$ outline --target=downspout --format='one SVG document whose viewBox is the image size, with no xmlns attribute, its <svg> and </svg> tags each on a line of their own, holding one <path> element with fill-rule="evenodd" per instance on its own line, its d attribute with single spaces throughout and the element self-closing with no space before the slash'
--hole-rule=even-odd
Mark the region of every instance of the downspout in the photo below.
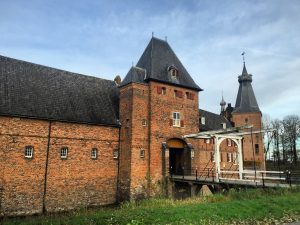
<svg viewBox="0 0 300 225">
<path fill-rule="evenodd" d="M 45 202 L 46 198 L 47 182 L 48 166 L 49 156 L 50 144 L 51 132 L 51 128 L 52 122 L 50 121 L 49 120 L 48 135 L 47 151 L 46 156 L 45 169 L 44 184 L 43 201 L 43 213 L 47 212 L 46 211 L 46 206 Z"/>
<path fill-rule="evenodd" d="M 148 168 L 147 174 L 148 172 L 147 179 L 147 184 L 148 188 L 147 193 L 148 191 L 148 197 L 150 197 L 151 177 L 150 169 L 151 165 L 150 161 L 151 157 L 151 123 L 152 125 L 151 116 L 151 85 L 149 82 L 149 93 L 148 112 L 148 130 L 148 166 L 147 164 Z"/>
<path fill-rule="evenodd" d="M 151 128 L 152 120 L 151 122 L 152 117 L 151 112 L 151 82 L 149 82 L 149 93 L 148 112 L 148 125 L 149 123 L 148 128 L 148 169 L 147 184 L 148 188 L 147 188 L 148 193 L 148 197 L 150 197 L 151 191 L 150 192 L 151 182 L 151 162 L 150 164 L 151 156 Z M 153 37 L 151 40 L 151 57 L 150 74 L 149 78 L 150 77 L 152 76 L 152 67 L 153 67 L 152 63 L 153 63 L 152 59 L 153 41 Z"/>
<path fill-rule="evenodd" d="M 121 148 L 121 124 L 119 121 L 120 126 L 119 127 L 119 136 L 118 140 L 119 138 L 118 144 L 119 142 L 118 151 L 118 158 L 117 173 L 117 185 L 116 200 L 118 204 L 119 202 L 119 192 L 120 186 L 119 188 L 120 184 L 120 164 Z"/>
</svg>

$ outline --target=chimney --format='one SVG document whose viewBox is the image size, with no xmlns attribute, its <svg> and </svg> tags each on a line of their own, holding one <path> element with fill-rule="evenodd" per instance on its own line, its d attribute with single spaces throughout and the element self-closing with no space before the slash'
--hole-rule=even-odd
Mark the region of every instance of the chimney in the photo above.
<svg viewBox="0 0 300 225">
<path fill-rule="evenodd" d="M 116 75 L 115 79 L 114 77 L 114 81 L 118 87 L 121 83 L 121 79 L 119 75 Z"/>
</svg>

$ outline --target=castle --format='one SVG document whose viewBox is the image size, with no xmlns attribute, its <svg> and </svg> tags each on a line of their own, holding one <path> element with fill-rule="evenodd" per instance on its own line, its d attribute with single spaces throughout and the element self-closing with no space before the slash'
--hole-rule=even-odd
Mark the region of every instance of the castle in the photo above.
<svg viewBox="0 0 300 225">
<path fill-rule="evenodd" d="M 253 131 L 261 129 L 261 114 L 251 85 L 252 75 L 248 73 L 244 64 L 242 72 L 238 79 L 239 87 L 235 107 L 227 106 L 223 98 L 221 102 L 221 114 L 216 114 L 199 109 L 199 94 L 202 90 L 194 81 L 167 42 L 153 37 L 136 65 L 132 67 L 122 82 L 118 76 L 114 81 L 77 74 L 1 56 L 0 58 L 0 216 L 15 215 L 24 215 L 67 210 L 82 207 L 112 204 L 119 201 L 142 198 L 162 194 L 171 196 L 175 193 L 179 184 L 169 178 L 173 174 L 187 174 L 193 171 L 208 171 L 210 176 L 215 176 L 214 170 L 226 169 L 235 170 L 241 167 L 250 167 L 254 164 L 259 168 L 264 168 L 264 156 L 262 135 L 258 133 L 251 135 L 245 135 L 238 139 L 220 138 L 210 135 L 215 131 L 232 131 L 237 127 L 244 127 L 250 124 Z M 192 187 L 184 183 L 185 189 L 192 194 Z M 191 138 L 198 134 L 206 134 L 204 138 Z"/>
</svg>

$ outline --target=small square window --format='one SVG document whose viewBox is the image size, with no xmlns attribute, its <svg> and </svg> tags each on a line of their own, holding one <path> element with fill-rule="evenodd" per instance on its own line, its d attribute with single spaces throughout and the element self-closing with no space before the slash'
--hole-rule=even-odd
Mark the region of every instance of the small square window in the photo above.
<svg viewBox="0 0 300 225">
<path fill-rule="evenodd" d="M 161 91 L 162 89 L 161 93 L 164 95 L 166 95 L 166 87 L 162 87 Z"/>
<path fill-rule="evenodd" d="M 186 92 L 186 98 L 190 100 L 194 100 L 194 93 L 188 92 Z"/>
<path fill-rule="evenodd" d="M 65 147 L 61 148 L 61 150 L 60 155 L 61 159 L 67 159 L 68 155 L 68 148 L 66 147 Z"/>
<path fill-rule="evenodd" d="M 145 156 L 145 151 L 146 150 L 142 149 L 140 151 L 140 158 L 144 158 Z"/>
<path fill-rule="evenodd" d="M 26 146 L 25 149 L 25 158 L 32 158 L 33 156 L 33 147 L 31 146 Z"/>
<path fill-rule="evenodd" d="M 93 148 L 91 151 L 91 158 L 93 159 L 97 159 L 98 153 L 98 152 L 97 148 Z"/>
<path fill-rule="evenodd" d="M 119 155 L 119 151 L 117 149 L 113 151 L 113 157 L 114 159 L 118 159 Z"/>
<path fill-rule="evenodd" d="M 183 92 L 182 91 L 174 90 L 174 93 L 175 97 L 182 98 L 183 98 Z"/>
<path fill-rule="evenodd" d="M 142 119 L 142 126 L 146 126 L 147 124 L 147 120 L 146 119 Z"/>
</svg>

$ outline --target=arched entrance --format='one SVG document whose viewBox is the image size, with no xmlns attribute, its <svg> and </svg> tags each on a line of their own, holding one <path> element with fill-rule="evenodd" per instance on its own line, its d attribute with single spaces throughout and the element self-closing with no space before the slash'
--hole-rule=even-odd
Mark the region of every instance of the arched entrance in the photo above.
<svg viewBox="0 0 300 225">
<path fill-rule="evenodd" d="M 170 174 L 177 175 L 187 175 L 191 173 L 191 150 L 187 144 L 186 143 L 186 142 L 180 139 L 172 139 L 168 140 L 167 145 L 169 149 L 169 170 Z"/>
</svg>

